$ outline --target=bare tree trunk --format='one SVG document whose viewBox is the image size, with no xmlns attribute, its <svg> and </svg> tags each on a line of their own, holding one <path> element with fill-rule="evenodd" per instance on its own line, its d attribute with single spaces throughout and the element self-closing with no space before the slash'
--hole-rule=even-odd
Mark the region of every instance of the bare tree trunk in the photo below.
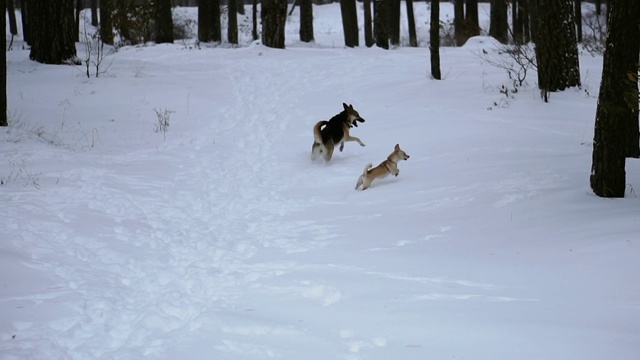
<svg viewBox="0 0 640 360">
<path fill-rule="evenodd" d="M 365 44 L 368 48 L 374 45 L 373 28 L 372 30 L 373 24 L 371 12 L 371 0 L 363 0 L 364 22 L 364 30 Z"/>
<path fill-rule="evenodd" d="M 263 26 L 262 37 L 262 41 L 265 46 L 284 49 L 285 47 L 285 28 L 287 12 L 287 0 L 262 0 L 262 22 Z"/>
<path fill-rule="evenodd" d="M 211 0 L 211 10 L 210 8 L 211 14 L 211 42 L 221 43 L 222 39 L 221 21 L 220 0 Z"/>
<path fill-rule="evenodd" d="M 99 23 L 98 16 L 98 4 L 97 6 L 98 0 L 91 0 L 91 5 L 90 3 L 91 11 L 91 25 L 95 27 L 97 27 Z"/>
<path fill-rule="evenodd" d="M 0 115 L 0 127 L 4 127 L 8 126 L 7 109 L 7 78 L 6 55 L 6 51 L 1 51 L 0 57 L 0 61 L 2 68 L 0 81 L 0 85 L 2 88 L 2 95 L 0 95 L 0 102 L 2 102 L 1 108 L 3 109 L 2 115 Z M 2 28 L 6 30 L 6 15 L 1 17 Z M 2 2 L 3 9 L 7 8 L 7 0 L 1 0 Z M 3 49 L 6 49 L 6 38 L 7 37 L 3 36 Z"/>
<path fill-rule="evenodd" d="M 10 33 L 14 36 L 18 34 L 16 17 L 15 12 L 15 8 L 13 0 L 9 0 L 7 1 L 5 0 L 7 7 L 9 22 Z"/>
<path fill-rule="evenodd" d="M 348 47 L 354 47 L 359 45 L 359 36 L 357 20 L 356 0 L 340 0 L 340 3 L 345 44 Z"/>
<path fill-rule="evenodd" d="M 464 0 L 454 0 L 454 27 L 456 43 L 456 46 L 461 46 L 465 43 L 468 38 L 466 27 L 464 3 Z"/>
<path fill-rule="evenodd" d="M 155 33 L 155 42 L 159 44 L 162 43 L 174 43 L 173 25 L 172 14 L 171 0 L 154 0 L 155 10 L 155 20 L 156 24 Z"/>
<path fill-rule="evenodd" d="M 385 0 L 374 0 L 374 29 L 375 35 L 376 45 L 384 49 L 389 49 L 389 40 L 388 21 L 389 17 L 388 12 L 388 2 Z"/>
<path fill-rule="evenodd" d="M 582 43 L 582 1 L 580 0 L 574 0 L 575 10 L 575 17 L 576 29 L 577 41 Z"/>
<path fill-rule="evenodd" d="M 31 45 L 31 36 L 29 16 L 30 7 L 29 6 L 30 0 L 20 0 L 21 18 L 22 22 L 23 34 L 23 39 L 27 44 Z"/>
<path fill-rule="evenodd" d="M 480 35 L 479 19 L 478 12 L 478 0 L 466 0 L 466 12 L 465 16 L 467 35 L 469 37 L 477 36 Z"/>
<path fill-rule="evenodd" d="M 83 8 L 83 1 L 81 0 L 76 0 L 75 11 L 75 30 L 74 28 L 75 36 L 75 41 L 78 42 L 80 41 L 80 36 L 79 32 L 80 26 L 80 15 Z"/>
<path fill-rule="evenodd" d="M 237 10 L 237 4 L 236 0 L 228 0 L 228 39 L 227 39 L 230 44 L 238 44 L 238 33 Z"/>
<path fill-rule="evenodd" d="M 106 44 L 113 45 L 114 43 L 113 28 L 112 17 L 113 9 L 113 5 L 112 0 L 100 0 L 100 6 L 99 10 L 100 16 L 100 27 L 99 31 L 101 40 Z"/>
<path fill-rule="evenodd" d="M 440 62 L 439 48 L 440 46 L 440 35 L 439 12 L 440 14 L 439 5 L 439 0 L 431 0 L 430 30 L 430 50 L 431 72 L 433 78 L 439 80 L 441 79 Z"/>
<path fill-rule="evenodd" d="M 507 4 L 505 0 L 491 0 L 490 21 L 490 28 L 489 35 L 493 37 L 501 43 L 506 44 L 508 43 L 508 8 Z"/>
<path fill-rule="evenodd" d="M 312 0 L 300 0 L 300 28 L 299 32 L 301 42 L 310 42 L 314 41 L 313 22 L 313 9 Z"/>
<path fill-rule="evenodd" d="M 390 0 L 389 7 L 389 36 L 390 42 L 392 46 L 400 46 L 400 28 L 401 6 L 401 0 Z"/>
<path fill-rule="evenodd" d="M 409 37 L 409 42 L 411 47 L 418 47 L 417 36 L 415 21 L 413 5 L 413 0 L 406 0 L 406 7 L 408 23 Z"/>
<path fill-rule="evenodd" d="M 76 54 L 75 41 L 74 0 L 59 0 L 55 2 L 35 1 L 29 2 L 31 14 L 29 18 L 31 22 L 32 38 L 32 44 L 30 54 L 30 59 L 41 63 L 50 64 L 74 64 L 79 63 Z"/>
<path fill-rule="evenodd" d="M 255 42 L 259 38 L 257 28 L 257 8 L 258 0 L 253 0 L 252 3 L 252 38 Z"/>
</svg>

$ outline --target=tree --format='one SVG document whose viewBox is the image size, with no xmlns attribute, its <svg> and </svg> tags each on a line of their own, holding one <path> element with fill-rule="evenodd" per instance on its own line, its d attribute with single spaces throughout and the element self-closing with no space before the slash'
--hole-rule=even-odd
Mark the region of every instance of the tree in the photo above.
<svg viewBox="0 0 640 360">
<path fill-rule="evenodd" d="M 6 37 L 3 36 L 3 48 L 2 54 L 0 54 L 0 61 L 2 68 L 0 83 L 0 85 L 2 88 L 2 95 L 0 96 L 0 100 L 2 103 L 2 107 L 3 111 L 1 116 L 0 114 L 0 126 L 4 127 L 8 126 L 7 111 L 7 77 L 6 56 L 6 52 L 4 49 L 6 49 Z M 2 28 L 6 30 L 6 16 L 2 16 L 1 22 L 2 24 Z M 2 2 L 3 9 L 7 9 L 7 4 L 6 0 L 1 0 Z"/>
<path fill-rule="evenodd" d="M 98 10 L 97 12 L 98 6 L 98 0 L 91 0 L 90 6 L 91 8 L 91 25 L 95 27 L 97 27 L 99 23 L 98 20 Z"/>
<path fill-rule="evenodd" d="M 15 14 L 15 9 L 13 0 L 6 1 L 6 0 L 5 1 L 7 5 L 6 8 L 8 12 L 9 24 L 10 32 L 12 36 L 16 36 L 18 33 L 17 26 L 17 22 Z"/>
<path fill-rule="evenodd" d="M 173 25 L 172 14 L 171 0 L 154 0 L 155 10 L 155 34 L 154 39 L 156 43 L 174 43 Z"/>
<path fill-rule="evenodd" d="M 364 28 L 365 46 L 369 47 L 373 46 L 375 42 L 374 41 L 372 25 L 371 4 L 371 0 L 363 0 L 364 22 Z"/>
<path fill-rule="evenodd" d="M 465 43 L 468 38 L 466 28 L 464 5 L 464 0 L 454 0 L 454 29 L 456 42 L 456 46 L 461 46 Z"/>
<path fill-rule="evenodd" d="M 32 39 L 30 55 L 30 59 L 41 63 L 50 64 L 77 64 L 78 60 L 76 56 L 75 39 L 74 4 L 74 0 L 59 0 L 55 2 L 45 1 L 29 1 L 29 8 L 30 14 L 29 19 L 31 23 L 30 28 L 32 32 Z"/>
<path fill-rule="evenodd" d="M 507 0 L 491 0 L 490 21 L 490 26 L 489 35 L 496 39 L 501 43 L 506 44 L 508 43 L 508 9 Z"/>
<path fill-rule="evenodd" d="M 99 10 L 100 18 L 100 26 L 99 31 L 101 40 L 106 44 L 112 45 L 114 44 L 113 27 L 112 17 L 113 13 L 113 4 L 112 0 L 100 0 L 100 6 Z"/>
<path fill-rule="evenodd" d="M 311 42 L 314 40 L 313 23 L 313 13 L 312 0 L 300 0 L 300 27 L 299 32 L 301 42 Z"/>
<path fill-rule="evenodd" d="M 478 0 L 466 0 L 466 5 L 465 20 L 466 24 L 467 38 L 480 35 L 480 31 L 478 11 Z"/>
<path fill-rule="evenodd" d="M 431 0 L 430 30 L 430 51 L 431 69 L 431 73 L 433 78 L 439 80 L 441 79 L 440 62 L 439 50 L 440 44 L 440 33 L 439 12 L 440 14 L 439 5 L 439 0 Z"/>
<path fill-rule="evenodd" d="M 76 42 L 80 41 L 80 31 L 79 33 L 80 25 L 80 15 L 83 8 L 83 1 L 81 0 L 76 0 L 75 11 L 75 23 L 74 34 L 75 40 Z"/>
<path fill-rule="evenodd" d="M 252 37 L 253 41 L 258 40 L 257 21 L 257 6 L 258 0 L 253 0 L 252 3 Z"/>
<path fill-rule="evenodd" d="M 285 47 L 285 30 L 287 11 L 287 0 L 262 0 L 262 13 L 261 11 L 263 28 L 262 35 L 262 41 L 265 46 L 284 49 Z"/>
<path fill-rule="evenodd" d="M 28 4 L 29 0 L 20 0 L 20 8 L 23 32 L 23 39 L 27 44 L 31 44 L 31 32 L 29 28 L 31 24 L 29 20 L 29 11 L 30 9 Z"/>
<path fill-rule="evenodd" d="M 345 45 L 348 47 L 354 47 L 359 45 L 359 37 L 357 19 L 356 0 L 340 0 L 340 4 L 342 19 L 344 37 L 345 41 Z"/>
<path fill-rule="evenodd" d="M 220 17 L 219 0 L 198 0 L 198 38 L 200 42 L 221 42 L 221 30 Z"/>
<path fill-rule="evenodd" d="M 572 0 L 538 0 L 531 2 L 532 18 L 532 31 L 537 61 L 538 79 L 538 86 L 541 91 L 545 101 L 548 101 L 549 92 L 561 91 L 569 87 L 580 86 L 580 76 L 577 43 L 573 15 Z"/>
<path fill-rule="evenodd" d="M 602 197 L 624 197 L 626 185 L 625 162 L 626 157 L 640 157 L 638 118 L 638 66 L 640 46 L 640 31 L 638 27 L 640 16 L 640 3 L 635 0 L 610 0 L 608 4 L 608 32 L 603 62 L 603 70 L 596 112 L 590 185 L 595 194 Z"/>
<path fill-rule="evenodd" d="M 374 0 L 374 28 L 376 45 L 384 49 L 389 49 L 389 36 L 388 23 L 389 17 L 388 2 L 385 0 Z"/>
<path fill-rule="evenodd" d="M 388 22 L 389 26 L 389 38 L 391 45 L 396 46 L 400 46 L 400 29 L 401 7 L 401 0 L 389 0 L 389 18 Z"/>
<path fill-rule="evenodd" d="M 415 21 L 413 6 L 413 0 L 406 0 L 406 7 L 408 23 L 409 37 L 409 42 L 411 47 L 418 47 L 417 36 Z"/>
<path fill-rule="evenodd" d="M 582 1 L 580 0 L 574 0 L 575 10 L 575 20 L 576 26 L 577 40 L 578 42 L 582 42 Z"/>
<path fill-rule="evenodd" d="M 238 34 L 237 11 L 237 4 L 236 0 L 228 0 L 228 29 L 227 36 L 229 44 L 238 44 Z"/>
</svg>

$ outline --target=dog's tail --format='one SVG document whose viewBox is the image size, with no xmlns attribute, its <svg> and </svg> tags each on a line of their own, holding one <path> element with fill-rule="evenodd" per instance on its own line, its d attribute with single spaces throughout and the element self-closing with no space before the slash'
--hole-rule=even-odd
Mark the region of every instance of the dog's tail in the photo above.
<svg viewBox="0 0 640 360">
<path fill-rule="evenodd" d="M 358 179 L 355 189 L 357 190 L 358 188 L 364 184 L 364 182 L 366 175 L 368 171 L 372 166 L 372 163 L 368 163 L 365 167 L 362 174 Z M 364 191 L 364 188 L 363 189 Z"/>
<path fill-rule="evenodd" d="M 317 122 L 313 129 L 314 137 L 314 142 L 319 144 L 323 143 L 321 131 L 322 126 L 328 124 L 328 121 L 322 120 L 318 122 Z"/>
</svg>

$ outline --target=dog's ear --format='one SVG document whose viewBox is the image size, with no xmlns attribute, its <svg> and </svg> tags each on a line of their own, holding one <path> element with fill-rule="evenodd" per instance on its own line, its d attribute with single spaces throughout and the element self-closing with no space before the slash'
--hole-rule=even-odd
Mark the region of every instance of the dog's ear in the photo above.
<svg viewBox="0 0 640 360">
<path fill-rule="evenodd" d="M 396 144 L 395 147 L 395 151 L 399 151 L 400 149 L 400 148 L 399 144 Z"/>
<path fill-rule="evenodd" d="M 343 103 L 343 107 L 345 111 L 348 110 L 348 107 L 346 103 Z"/>
</svg>

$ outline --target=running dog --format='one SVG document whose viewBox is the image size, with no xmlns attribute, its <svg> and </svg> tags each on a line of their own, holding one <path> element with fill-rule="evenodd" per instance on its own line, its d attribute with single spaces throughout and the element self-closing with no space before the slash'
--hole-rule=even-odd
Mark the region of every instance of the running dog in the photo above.
<svg viewBox="0 0 640 360">
<path fill-rule="evenodd" d="M 343 151 L 345 141 L 357 141 L 362 146 L 366 146 L 359 138 L 350 136 L 349 129 L 354 126 L 357 126 L 357 122 L 366 122 L 353 107 L 354 106 L 343 103 L 344 110 L 330 119 L 329 121 L 321 120 L 313 127 L 314 138 L 314 142 L 312 146 L 312 160 L 316 159 L 320 156 L 324 157 L 325 161 L 330 161 L 335 147 L 340 144 L 339 150 Z"/>
<path fill-rule="evenodd" d="M 400 160 L 408 160 L 410 156 L 400 148 L 399 144 L 396 144 L 394 150 L 387 158 L 387 159 L 374 168 L 372 168 L 372 164 L 370 163 L 365 166 L 363 173 L 358 180 L 355 189 L 358 189 L 361 185 L 363 191 L 370 187 L 372 181 L 376 179 L 381 179 L 391 174 L 398 177 L 399 171 L 397 165 Z"/>
</svg>

